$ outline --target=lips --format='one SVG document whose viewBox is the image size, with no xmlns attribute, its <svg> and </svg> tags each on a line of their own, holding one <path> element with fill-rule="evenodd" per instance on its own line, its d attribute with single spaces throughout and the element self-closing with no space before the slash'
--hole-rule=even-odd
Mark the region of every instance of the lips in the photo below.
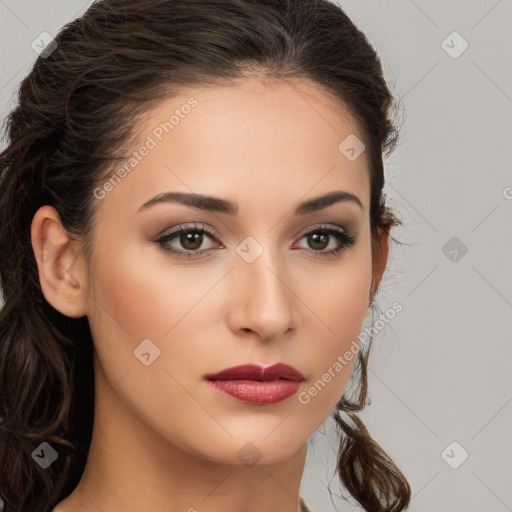
<svg viewBox="0 0 512 512">
<path fill-rule="evenodd" d="M 306 380 L 302 373 L 295 368 L 289 365 L 281 363 L 277 363 L 269 367 L 264 368 L 260 366 L 251 364 L 231 367 L 214 374 L 208 374 L 204 377 L 209 380 L 250 380 L 264 382 L 280 379 L 295 381 Z"/>
<path fill-rule="evenodd" d="M 297 393 L 305 378 L 298 370 L 289 365 L 278 363 L 266 368 L 256 365 L 244 365 L 231 367 L 214 374 L 209 374 L 205 376 L 208 385 L 217 392 L 243 402 L 253 405 L 267 405 L 279 403 Z"/>
</svg>

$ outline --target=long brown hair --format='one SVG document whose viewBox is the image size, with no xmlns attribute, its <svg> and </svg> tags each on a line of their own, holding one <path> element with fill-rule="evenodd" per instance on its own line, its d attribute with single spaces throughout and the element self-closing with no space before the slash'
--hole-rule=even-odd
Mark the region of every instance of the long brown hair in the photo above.
<svg viewBox="0 0 512 512">
<path fill-rule="evenodd" d="M 84 14 L 62 28 L 20 85 L 17 105 L 6 118 L 7 147 L 0 155 L 0 283 L 5 304 L 0 312 L 0 490 L 5 512 L 49 511 L 76 488 L 84 469 L 91 440 L 94 408 L 93 342 L 87 318 L 68 318 L 51 307 L 42 295 L 30 233 L 33 216 L 42 205 L 54 205 L 70 237 L 79 236 L 90 242 L 94 223 L 93 193 L 134 133 L 137 118 L 182 87 L 240 78 L 250 69 L 264 70 L 271 78 L 306 78 L 322 86 L 350 110 L 360 129 L 368 155 L 371 184 L 371 224 L 373 240 L 399 222 L 384 202 L 383 156 L 396 146 L 397 132 L 390 118 L 394 100 L 384 79 L 379 59 L 371 44 L 337 5 L 326 0 L 104 0 L 94 2 Z M 371 436 L 355 413 L 366 404 L 368 351 L 360 351 L 354 372 L 360 385 L 359 397 L 351 402 L 345 394 L 337 405 L 335 418 L 340 428 L 338 473 L 344 486 L 367 511 L 402 511 L 408 506 L 411 491 L 405 477 Z M 32 451 L 44 441 L 57 447 L 58 457 L 46 470 L 33 461 Z"/>
</svg>

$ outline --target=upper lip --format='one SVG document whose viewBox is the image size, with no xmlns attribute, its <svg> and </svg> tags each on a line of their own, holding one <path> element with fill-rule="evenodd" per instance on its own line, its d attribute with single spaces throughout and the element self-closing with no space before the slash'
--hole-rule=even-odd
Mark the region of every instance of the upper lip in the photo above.
<svg viewBox="0 0 512 512">
<path fill-rule="evenodd" d="M 264 367 L 252 364 L 242 365 L 231 367 L 214 374 L 208 374 L 204 377 L 209 380 L 244 380 L 267 381 L 282 379 L 297 381 L 301 381 L 305 379 L 302 373 L 292 366 L 282 363 L 278 363 L 264 368 Z"/>
</svg>

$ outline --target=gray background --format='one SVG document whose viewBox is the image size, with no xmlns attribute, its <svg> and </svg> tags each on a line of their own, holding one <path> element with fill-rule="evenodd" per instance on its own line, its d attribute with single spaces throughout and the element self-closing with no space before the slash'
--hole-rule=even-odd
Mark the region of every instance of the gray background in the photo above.
<svg viewBox="0 0 512 512">
<path fill-rule="evenodd" d="M 348 0 L 340 3 L 367 35 L 380 53 L 391 88 L 402 102 L 400 147 L 386 162 L 388 199 L 400 214 L 405 224 L 394 233 L 405 245 L 393 247 L 389 267 L 381 287 L 379 306 L 384 313 L 396 300 L 404 306 L 402 310 L 375 339 L 370 370 L 370 394 L 373 402 L 362 415 L 375 439 L 387 450 L 407 476 L 414 491 L 410 511 L 463 512 L 512 510 L 512 385 L 510 329 L 512 325 L 512 240 L 510 222 L 512 211 L 512 29 L 512 2 L 508 0 Z M 36 59 L 31 42 L 43 31 L 54 35 L 63 24 L 84 12 L 90 3 L 79 0 L 0 0 L 0 106 L 2 119 L 14 103 L 13 92 Z M 338 496 L 337 478 L 332 478 L 337 450 L 332 420 L 327 420 L 312 438 L 301 493 L 313 512 L 356 509 L 335 495 L 332 503 L 326 485 Z M 462 54 L 453 59 L 463 48 L 464 40 L 470 45 Z M 469 456 L 463 463 L 464 450 Z"/>
</svg>

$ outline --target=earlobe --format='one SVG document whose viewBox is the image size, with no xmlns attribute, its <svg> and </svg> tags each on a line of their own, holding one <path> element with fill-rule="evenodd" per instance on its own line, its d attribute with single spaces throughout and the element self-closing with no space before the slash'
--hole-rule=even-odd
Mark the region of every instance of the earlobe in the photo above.
<svg viewBox="0 0 512 512">
<path fill-rule="evenodd" d="M 57 310 L 68 317 L 77 318 L 84 316 L 86 312 L 85 292 L 82 283 L 86 282 L 82 262 L 61 222 L 59 214 L 53 207 L 46 205 L 38 210 L 34 216 L 31 228 L 31 241 L 37 264 L 42 293 L 48 302 Z"/>
<path fill-rule="evenodd" d="M 370 301 L 373 300 L 374 295 L 376 294 L 387 264 L 389 252 L 390 230 L 389 228 L 388 230 L 380 232 L 375 239 L 372 239 L 372 279 L 370 291 Z"/>
</svg>

